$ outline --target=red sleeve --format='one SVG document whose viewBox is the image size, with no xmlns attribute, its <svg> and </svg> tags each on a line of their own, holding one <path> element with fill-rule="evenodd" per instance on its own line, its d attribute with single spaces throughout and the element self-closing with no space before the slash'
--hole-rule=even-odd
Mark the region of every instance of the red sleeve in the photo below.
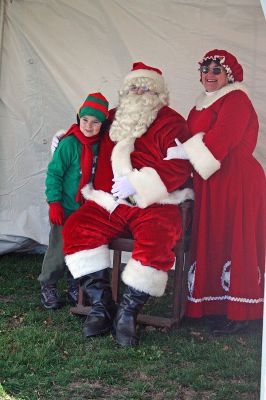
<svg viewBox="0 0 266 400">
<path fill-rule="evenodd" d="M 190 177 L 192 168 L 188 160 L 180 160 L 176 159 L 168 160 L 164 160 L 167 154 L 167 148 L 176 146 L 175 139 L 177 138 L 182 142 L 186 141 L 190 136 L 185 119 L 180 115 L 170 108 L 166 107 L 160 111 L 156 121 L 151 125 L 146 134 L 135 142 L 135 149 L 131 156 L 132 164 L 136 169 L 140 171 L 140 175 L 135 173 L 131 181 L 134 187 L 145 196 L 147 191 L 152 190 L 155 192 L 160 186 L 162 191 L 164 186 L 164 191 L 170 193 L 177 189 L 181 188 L 187 181 Z M 145 177 L 145 169 L 148 173 L 147 168 L 154 171 Z M 140 186 L 138 179 L 143 182 Z"/>
<path fill-rule="evenodd" d="M 257 125 L 258 130 L 258 122 L 256 117 L 256 121 L 251 121 L 251 114 L 256 115 L 253 111 L 253 107 L 249 99 L 245 93 L 241 91 L 233 91 L 225 97 L 223 102 L 218 112 L 217 119 L 212 128 L 205 133 L 203 137 L 203 141 L 214 157 L 218 160 L 223 160 L 230 151 L 240 143 L 250 123 Z"/>
</svg>

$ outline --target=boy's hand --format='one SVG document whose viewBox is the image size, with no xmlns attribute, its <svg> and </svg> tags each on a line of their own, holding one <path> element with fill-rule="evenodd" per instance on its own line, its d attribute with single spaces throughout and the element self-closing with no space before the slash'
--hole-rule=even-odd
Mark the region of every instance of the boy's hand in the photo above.
<svg viewBox="0 0 266 400">
<path fill-rule="evenodd" d="M 63 225 L 66 218 L 65 219 L 65 214 L 62 206 L 60 202 L 55 202 L 53 203 L 49 203 L 50 211 L 50 220 L 52 224 L 57 225 Z"/>
</svg>

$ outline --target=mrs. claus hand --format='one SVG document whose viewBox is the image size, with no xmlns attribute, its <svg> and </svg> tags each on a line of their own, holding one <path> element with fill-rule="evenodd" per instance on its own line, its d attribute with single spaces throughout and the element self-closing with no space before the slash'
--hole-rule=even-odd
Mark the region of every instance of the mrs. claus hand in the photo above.
<svg viewBox="0 0 266 400">
<path fill-rule="evenodd" d="M 182 143 L 177 139 L 175 139 L 177 146 L 168 148 L 167 152 L 167 156 L 163 159 L 166 160 L 177 159 L 181 159 L 188 160 L 189 158 L 183 147 Z"/>
<path fill-rule="evenodd" d="M 121 177 L 118 177 L 113 179 L 114 185 L 113 183 L 112 189 L 111 191 L 114 196 L 120 199 L 124 199 L 136 193 L 135 189 L 134 188 L 129 181 L 126 175 Z"/>
</svg>

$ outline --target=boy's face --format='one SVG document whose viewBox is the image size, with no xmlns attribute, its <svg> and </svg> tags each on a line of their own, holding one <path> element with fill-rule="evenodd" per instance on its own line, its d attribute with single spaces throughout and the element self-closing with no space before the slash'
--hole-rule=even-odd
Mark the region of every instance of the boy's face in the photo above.
<svg viewBox="0 0 266 400">
<path fill-rule="evenodd" d="M 93 116 L 86 115 L 80 118 L 80 129 L 83 134 L 87 137 L 91 137 L 98 134 L 101 128 L 102 123 L 95 117 Z"/>
</svg>

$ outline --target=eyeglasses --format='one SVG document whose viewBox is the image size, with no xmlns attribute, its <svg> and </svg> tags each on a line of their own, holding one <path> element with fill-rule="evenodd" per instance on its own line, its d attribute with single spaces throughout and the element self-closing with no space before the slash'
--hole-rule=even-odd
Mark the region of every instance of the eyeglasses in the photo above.
<svg viewBox="0 0 266 400">
<path fill-rule="evenodd" d="M 133 92 L 137 92 L 140 88 L 142 92 L 145 93 L 149 92 L 151 90 L 148 87 L 144 86 L 139 87 L 135 85 L 131 85 L 129 89 L 129 90 Z"/>
<path fill-rule="evenodd" d="M 158 93 L 149 89 L 149 88 L 145 86 L 140 86 L 132 85 L 129 87 L 129 91 L 133 93 L 140 94 L 144 94 L 149 93 L 151 95 L 158 95 Z"/>
<path fill-rule="evenodd" d="M 199 69 L 200 72 L 206 74 L 210 71 L 215 75 L 217 75 L 221 74 L 221 73 L 223 69 L 223 67 L 219 66 L 218 66 L 211 68 L 209 66 L 205 65 L 203 67 L 202 65 Z"/>
</svg>

